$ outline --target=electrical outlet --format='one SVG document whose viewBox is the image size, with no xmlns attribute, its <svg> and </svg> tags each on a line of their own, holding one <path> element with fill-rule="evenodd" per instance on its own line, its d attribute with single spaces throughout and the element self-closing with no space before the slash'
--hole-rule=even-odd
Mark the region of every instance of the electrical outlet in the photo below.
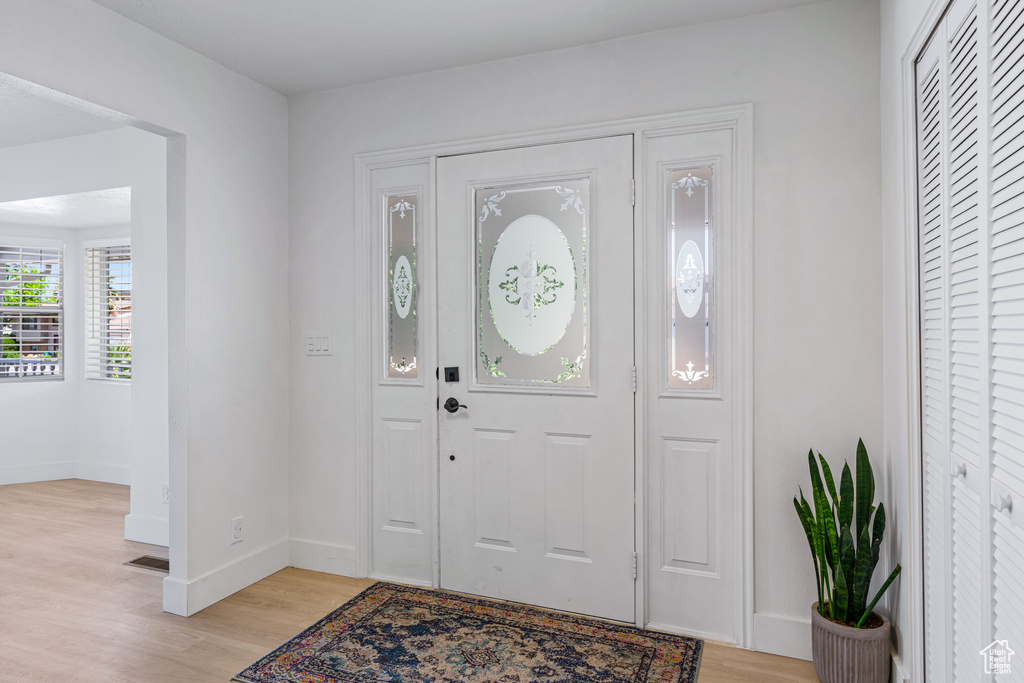
<svg viewBox="0 0 1024 683">
<path fill-rule="evenodd" d="M 235 544 L 241 542 L 243 539 L 243 526 L 242 528 L 243 516 L 232 518 L 231 537 L 231 544 Z"/>
<path fill-rule="evenodd" d="M 169 504 L 169 484 L 161 484 L 161 502 L 164 504 Z"/>
</svg>

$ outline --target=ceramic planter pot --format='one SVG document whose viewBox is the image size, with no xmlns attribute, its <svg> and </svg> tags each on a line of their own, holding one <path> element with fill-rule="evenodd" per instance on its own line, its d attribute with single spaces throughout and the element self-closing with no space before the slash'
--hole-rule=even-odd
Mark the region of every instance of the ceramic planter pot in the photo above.
<svg viewBox="0 0 1024 683">
<path fill-rule="evenodd" d="M 822 683 L 887 683 L 890 679 L 890 621 L 880 614 L 883 623 L 879 628 L 861 629 L 836 623 L 820 616 L 816 602 L 812 608 L 812 652 L 815 671 Z"/>
</svg>

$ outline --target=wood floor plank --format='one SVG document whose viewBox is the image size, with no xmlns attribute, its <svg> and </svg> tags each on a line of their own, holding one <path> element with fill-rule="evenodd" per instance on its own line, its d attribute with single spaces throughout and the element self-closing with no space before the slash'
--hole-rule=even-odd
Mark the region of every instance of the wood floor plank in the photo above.
<svg viewBox="0 0 1024 683">
<path fill-rule="evenodd" d="M 0 681 L 80 683 L 227 683 L 232 676 L 362 591 L 374 582 L 292 568 L 282 570 L 187 619 L 162 612 L 161 599 L 162 573 L 123 566 L 123 562 L 145 554 L 166 557 L 166 549 L 123 540 L 124 515 L 128 512 L 128 487 L 78 480 L 0 486 Z M 773 656 L 709 642 L 704 648 L 699 683 L 741 682 L 758 683 L 815 683 L 816 679 L 811 663 Z"/>
</svg>

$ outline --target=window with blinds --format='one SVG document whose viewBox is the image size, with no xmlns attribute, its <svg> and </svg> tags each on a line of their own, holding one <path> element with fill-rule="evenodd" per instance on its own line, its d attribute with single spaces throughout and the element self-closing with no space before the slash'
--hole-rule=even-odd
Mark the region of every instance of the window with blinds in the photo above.
<svg viewBox="0 0 1024 683">
<path fill-rule="evenodd" d="M 0 380 L 20 378 L 61 378 L 63 374 L 63 247 L 45 248 L 0 244 Z"/>
<path fill-rule="evenodd" d="M 996 640 L 1018 648 L 1024 643 L 1024 177 L 1024 0 L 953 0 L 916 63 L 919 303 L 924 547 L 925 658 L 927 681 L 980 681 L 983 670 L 980 654 Z"/>
<path fill-rule="evenodd" d="M 87 379 L 129 381 L 132 375 L 132 266 L 130 245 L 122 244 L 113 246 L 89 247 L 85 249 L 85 367 Z"/>
</svg>

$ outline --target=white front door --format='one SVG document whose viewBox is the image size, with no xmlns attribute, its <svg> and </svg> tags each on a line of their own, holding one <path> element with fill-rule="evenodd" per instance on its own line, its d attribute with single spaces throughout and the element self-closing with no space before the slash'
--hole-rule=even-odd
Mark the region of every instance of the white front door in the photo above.
<svg viewBox="0 0 1024 683">
<path fill-rule="evenodd" d="M 438 291 L 440 495 L 440 584 L 448 589 L 625 621 L 634 621 L 634 401 L 632 136 L 625 136 L 442 158 L 437 161 Z M 459 381 L 447 381 L 446 368 L 459 368 Z M 442 404 L 453 398 L 452 413 Z"/>
</svg>

